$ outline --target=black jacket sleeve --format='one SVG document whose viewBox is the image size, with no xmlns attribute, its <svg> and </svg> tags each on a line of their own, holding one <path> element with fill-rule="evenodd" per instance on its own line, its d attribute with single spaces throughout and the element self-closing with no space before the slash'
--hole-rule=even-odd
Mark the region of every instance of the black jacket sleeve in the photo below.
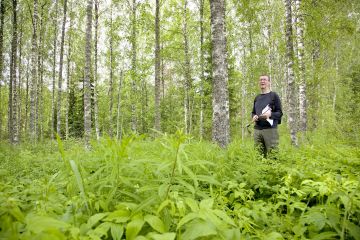
<svg viewBox="0 0 360 240">
<path fill-rule="evenodd" d="M 274 95 L 274 104 L 271 115 L 271 119 L 278 120 L 280 120 L 283 114 L 282 112 L 282 108 L 281 101 L 278 95 L 279 94 L 273 93 Z"/>
</svg>

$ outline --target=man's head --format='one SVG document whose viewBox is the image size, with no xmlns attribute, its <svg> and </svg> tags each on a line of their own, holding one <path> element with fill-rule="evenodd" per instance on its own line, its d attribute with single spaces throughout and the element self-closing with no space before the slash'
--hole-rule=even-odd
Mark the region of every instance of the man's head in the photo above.
<svg viewBox="0 0 360 240">
<path fill-rule="evenodd" d="M 270 77 L 268 75 L 264 74 L 260 76 L 259 81 L 259 85 L 262 92 L 265 92 L 270 91 Z"/>
</svg>

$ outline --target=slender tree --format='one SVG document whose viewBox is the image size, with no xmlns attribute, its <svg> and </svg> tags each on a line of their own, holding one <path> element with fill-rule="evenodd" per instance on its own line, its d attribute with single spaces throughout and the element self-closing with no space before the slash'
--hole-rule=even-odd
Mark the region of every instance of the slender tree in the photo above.
<svg viewBox="0 0 360 240">
<path fill-rule="evenodd" d="M 161 131 L 161 123 L 160 104 L 160 93 L 161 89 L 160 82 L 160 64 L 161 60 L 160 53 L 160 0 L 156 0 L 155 17 L 155 118 L 154 129 L 157 131 Z"/>
<path fill-rule="evenodd" d="M 17 0 L 13 0 L 13 19 L 12 23 L 13 25 L 13 29 L 11 45 L 10 71 L 10 75 L 9 104 L 9 119 L 8 117 L 9 125 L 9 137 L 11 143 L 15 144 L 19 141 L 18 137 L 17 114 L 17 106 L 18 96 L 16 80 L 17 64 L 17 45 L 18 41 L 17 24 Z"/>
<path fill-rule="evenodd" d="M 108 132 L 110 137 L 113 137 L 113 94 L 113 90 L 114 86 L 113 81 L 114 73 L 113 75 L 114 67 L 114 62 L 113 39 L 114 32 L 113 31 L 113 14 L 112 10 L 113 6 L 113 2 L 111 0 L 110 13 L 110 18 L 109 45 L 110 55 L 109 53 L 110 60 L 110 64 L 109 68 L 110 68 L 109 84 L 108 95 L 110 99 L 109 100 L 109 108 L 108 121 L 109 127 Z"/>
<path fill-rule="evenodd" d="M 199 0 L 200 2 L 199 10 L 200 16 L 200 70 L 201 68 L 200 77 L 200 114 L 199 127 L 199 131 L 200 139 L 202 139 L 204 135 L 204 90 L 205 72 L 205 68 L 204 63 L 205 65 L 204 56 L 204 0 Z"/>
<path fill-rule="evenodd" d="M 96 139 L 99 140 L 100 136 L 99 124 L 98 115 L 98 95 L 97 91 L 98 77 L 98 36 L 99 16 L 99 0 L 95 0 L 95 26 L 94 49 L 94 122 L 95 120 L 94 126 L 95 124 Z"/>
<path fill-rule="evenodd" d="M 64 0 L 63 15 L 62 30 L 61 35 L 60 50 L 59 69 L 58 86 L 57 105 L 57 133 L 60 137 L 61 135 L 61 114 L 62 90 L 62 86 L 63 78 L 62 80 L 63 66 L 64 49 L 65 33 L 65 29 L 67 14 L 67 0 Z"/>
<path fill-rule="evenodd" d="M 71 16 L 70 18 L 70 22 L 68 32 L 68 40 L 67 59 L 67 67 L 66 86 L 66 90 L 67 96 L 65 112 L 65 138 L 68 139 L 69 137 L 69 116 L 70 98 L 70 94 L 71 68 L 71 55 L 72 47 L 71 49 L 72 43 L 72 33 L 71 33 L 73 25 L 72 27 L 72 25 L 73 21 Z M 70 13 L 71 11 L 71 5 L 70 7 Z"/>
<path fill-rule="evenodd" d="M 304 24 L 302 6 L 302 2 L 301 0 L 297 0 L 295 1 L 296 7 L 296 17 L 297 29 L 296 27 L 297 33 L 296 35 L 297 39 L 297 47 L 298 55 L 297 53 L 299 68 L 299 97 L 300 127 L 300 131 L 305 132 L 307 129 L 307 108 L 306 85 L 305 67 L 304 56 L 305 51 L 304 42 L 304 36 L 303 32 Z"/>
<path fill-rule="evenodd" d="M 90 147 L 89 143 L 91 135 L 91 87 L 90 83 L 91 71 L 91 54 L 92 24 L 92 10 L 93 0 L 88 0 L 87 3 L 87 14 L 86 35 L 85 58 L 85 68 L 84 85 L 83 83 L 84 91 L 84 131 L 85 143 L 86 149 Z"/>
<path fill-rule="evenodd" d="M 51 117 L 50 121 L 51 121 L 50 125 L 51 139 L 54 139 L 55 121 L 55 108 L 56 110 L 55 103 L 55 96 L 56 76 L 56 65 L 57 45 L 57 34 L 58 10 L 58 0 L 55 0 L 55 4 L 54 11 L 55 11 L 53 20 L 54 28 L 53 50 L 53 56 L 52 83 L 52 92 L 51 111 Z"/>
<path fill-rule="evenodd" d="M 212 50 L 213 79 L 213 120 L 212 139 L 222 147 L 226 147 L 230 141 L 230 133 L 229 110 L 228 82 L 227 61 L 225 22 L 225 0 L 210 0 L 211 16 Z"/>
<path fill-rule="evenodd" d="M 294 57 L 293 38 L 292 21 L 291 0 L 285 0 L 286 22 L 286 30 L 285 34 L 286 42 L 287 74 L 287 91 L 288 111 L 287 109 L 288 115 L 288 122 L 290 130 L 291 140 L 293 145 L 297 146 L 296 127 L 296 121 L 295 88 L 295 82 L 293 66 L 294 64 Z"/>
<path fill-rule="evenodd" d="M 118 89 L 117 109 L 117 125 L 116 130 L 117 128 L 116 137 L 116 138 L 121 140 L 122 136 L 122 123 L 121 125 L 122 120 L 120 119 L 121 117 L 121 93 L 123 77 L 123 72 L 121 69 L 120 75 Z"/>
<path fill-rule="evenodd" d="M 34 0 L 33 21 L 32 45 L 31 54 L 31 73 L 30 96 L 30 118 L 29 127 L 30 139 L 35 140 L 37 136 L 36 129 L 36 107 L 37 79 L 37 56 L 38 52 L 37 39 L 37 33 L 38 11 L 38 1 Z"/>
<path fill-rule="evenodd" d="M 136 0 L 133 0 L 132 5 L 131 26 L 132 26 L 131 37 L 131 49 L 132 53 L 131 66 L 131 94 L 132 98 L 131 103 L 131 130 L 135 132 L 137 131 L 136 107 L 136 102 L 137 96 L 136 98 L 137 77 L 137 72 L 136 74 L 137 69 L 136 67 L 137 61 L 137 43 L 136 39 L 137 35 L 136 23 L 137 19 L 136 16 L 137 8 L 137 4 Z"/>
<path fill-rule="evenodd" d="M 5 0 L 1 0 L 0 7 L 0 99 L 2 99 L 2 83 L 4 82 L 3 75 L 3 65 L 4 61 L 3 48 L 3 44 L 4 36 L 3 38 L 4 31 L 4 27 L 5 9 Z M 3 117 L 3 113 L 2 104 L 0 104 L 0 139 L 2 139 L 2 135 L 3 123 L 2 121 Z"/>
<path fill-rule="evenodd" d="M 191 78 L 190 59 L 189 52 L 188 33 L 188 29 L 187 4 L 188 4 L 187 0 L 184 1 L 183 24 L 183 32 L 184 56 L 185 60 L 184 65 L 184 73 L 185 77 L 184 84 L 184 117 L 185 129 L 185 133 L 190 134 L 191 130 L 191 115 L 190 104 Z"/>
</svg>

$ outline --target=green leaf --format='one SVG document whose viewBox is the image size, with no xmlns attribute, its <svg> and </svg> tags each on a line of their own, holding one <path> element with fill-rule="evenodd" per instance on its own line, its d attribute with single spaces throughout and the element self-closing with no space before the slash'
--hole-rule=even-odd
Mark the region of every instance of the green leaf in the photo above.
<svg viewBox="0 0 360 240">
<path fill-rule="evenodd" d="M 347 220 L 345 224 L 346 224 L 346 228 L 348 229 L 350 234 L 354 239 L 359 240 L 360 240 L 360 227 L 351 222 Z"/>
<path fill-rule="evenodd" d="M 144 223 L 144 221 L 140 219 L 135 219 L 128 223 L 126 227 L 126 239 L 129 240 L 133 240 L 137 236 L 141 229 Z"/>
<path fill-rule="evenodd" d="M 106 237 L 109 230 L 110 230 L 111 224 L 112 223 L 107 222 L 103 222 L 105 223 L 102 223 L 94 229 L 93 233 L 100 238 L 102 238 L 104 236 Z"/>
<path fill-rule="evenodd" d="M 183 217 L 178 224 L 177 229 L 177 230 L 181 228 L 181 226 L 182 226 L 192 220 L 196 218 L 198 218 L 198 214 L 196 213 L 192 213 L 194 212 L 190 213 Z"/>
<path fill-rule="evenodd" d="M 236 225 L 232 218 L 229 217 L 225 212 L 218 209 L 214 209 L 216 210 L 213 210 L 213 213 L 220 218 L 225 222 L 230 225 L 235 226 L 236 226 Z"/>
<path fill-rule="evenodd" d="M 12 207 L 9 211 L 9 212 L 17 221 L 24 222 L 25 217 L 24 216 L 19 207 L 17 206 Z"/>
<path fill-rule="evenodd" d="M 161 233 L 163 233 L 165 232 L 165 228 L 164 224 L 160 218 L 156 216 L 152 215 L 146 215 L 144 218 L 145 221 L 155 230 Z"/>
<path fill-rule="evenodd" d="M 123 236 L 124 230 L 123 226 L 119 224 L 111 223 L 111 229 L 110 227 L 111 233 L 111 235 L 114 240 L 121 240 L 122 236 Z"/>
<path fill-rule="evenodd" d="M 338 235 L 337 233 L 333 232 L 323 232 L 321 233 L 316 235 L 311 238 L 311 240 L 321 240 L 336 239 L 336 238 Z"/>
<path fill-rule="evenodd" d="M 272 232 L 268 234 L 267 234 L 265 238 L 263 239 L 270 240 L 282 240 L 284 239 L 282 235 L 280 233 L 276 232 Z"/>
<path fill-rule="evenodd" d="M 130 211 L 125 209 L 120 209 L 110 213 L 104 220 L 105 221 L 109 221 L 117 223 L 126 223 L 130 218 Z"/>
<path fill-rule="evenodd" d="M 100 213 L 96 214 L 90 217 L 87 222 L 87 226 L 90 228 L 91 228 L 95 225 L 102 219 L 109 214 L 107 213 Z"/>
<path fill-rule="evenodd" d="M 150 233 L 149 236 L 151 239 L 156 240 L 174 240 L 176 236 L 176 233 L 170 232 L 171 233 L 166 233 L 160 234 Z"/>
<path fill-rule="evenodd" d="M 195 221 L 188 225 L 183 235 L 183 239 L 190 240 L 195 239 L 201 237 L 205 237 L 217 234 L 216 227 L 212 224 L 209 222 L 198 219 L 199 220 Z"/>
<path fill-rule="evenodd" d="M 167 205 L 171 204 L 171 200 L 168 199 L 162 202 L 157 210 L 157 213 L 160 213 Z"/>
<path fill-rule="evenodd" d="M 210 199 L 205 199 L 201 201 L 199 205 L 200 207 L 200 209 L 211 209 L 213 205 L 214 201 L 212 198 L 208 198 Z"/>
<path fill-rule="evenodd" d="M 190 208 L 192 212 L 198 212 L 199 210 L 198 204 L 197 201 L 193 200 L 195 199 L 189 198 L 185 198 L 185 202 Z"/>
<path fill-rule="evenodd" d="M 66 229 L 70 227 L 70 225 L 66 223 L 53 218 L 48 217 L 44 216 L 38 216 L 29 214 L 26 218 L 26 228 L 30 231 L 35 233 L 39 233 L 53 229 Z"/>
</svg>

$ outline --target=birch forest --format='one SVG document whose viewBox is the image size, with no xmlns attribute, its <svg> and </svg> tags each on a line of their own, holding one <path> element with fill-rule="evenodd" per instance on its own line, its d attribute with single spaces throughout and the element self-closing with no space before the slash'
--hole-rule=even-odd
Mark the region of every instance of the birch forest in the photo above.
<svg viewBox="0 0 360 240">
<path fill-rule="evenodd" d="M 360 239 L 360 0 L 57 0 L 0 0 L 0 239 L 136 239 L 171 240 L 178 239 Z M 271 79 L 271 89 L 280 96 L 283 111 L 282 124 L 278 126 L 280 137 L 279 151 L 276 159 L 263 158 L 254 148 L 253 129 L 251 122 L 254 99 L 260 92 L 259 77 L 265 75 Z"/>
</svg>

